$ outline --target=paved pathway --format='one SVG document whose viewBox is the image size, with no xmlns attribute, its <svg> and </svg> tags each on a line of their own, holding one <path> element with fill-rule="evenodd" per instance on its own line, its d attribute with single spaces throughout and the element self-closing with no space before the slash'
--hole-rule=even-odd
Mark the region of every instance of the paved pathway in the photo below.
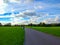
<svg viewBox="0 0 60 45">
<path fill-rule="evenodd" d="M 60 38 L 55 37 L 44 33 L 40 32 L 27 28 L 25 30 L 25 44 L 23 45 L 60 45 Z"/>
</svg>

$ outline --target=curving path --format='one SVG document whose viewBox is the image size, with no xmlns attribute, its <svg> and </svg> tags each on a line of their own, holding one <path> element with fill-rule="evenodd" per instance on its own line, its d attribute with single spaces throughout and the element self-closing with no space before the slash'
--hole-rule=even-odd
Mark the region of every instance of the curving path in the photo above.
<svg viewBox="0 0 60 45">
<path fill-rule="evenodd" d="M 27 28 L 25 28 L 25 41 L 24 45 L 60 45 L 60 38 L 55 37 L 41 32 L 39 32 L 35 30 Z"/>
</svg>

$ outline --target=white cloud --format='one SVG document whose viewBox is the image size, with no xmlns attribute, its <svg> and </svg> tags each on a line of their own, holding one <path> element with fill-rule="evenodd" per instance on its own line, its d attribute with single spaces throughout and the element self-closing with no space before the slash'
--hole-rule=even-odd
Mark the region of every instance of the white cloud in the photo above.
<svg viewBox="0 0 60 45">
<path fill-rule="evenodd" d="M 19 12 L 21 13 L 15 16 L 17 17 L 21 17 L 32 16 L 36 15 L 34 10 L 26 10 L 22 12 Z"/>
<path fill-rule="evenodd" d="M 29 22 L 34 24 L 38 24 L 39 22 L 37 21 L 41 18 L 37 16 L 33 16 L 31 17 L 30 18 Z"/>
<path fill-rule="evenodd" d="M 1 24 L 4 25 L 8 23 L 9 23 L 11 22 L 0 21 Z"/>
<path fill-rule="evenodd" d="M 0 0 L 0 14 L 6 13 L 5 12 L 5 11 L 7 4 L 5 4 L 3 0 Z"/>
<path fill-rule="evenodd" d="M 24 3 L 32 3 L 34 1 L 32 0 L 24 0 Z"/>
<path fill-rule="evenodd" d="M 30 13 L 29 12 L 32 11 L 32 10 L 29 11 L 28 9 L 26 12 L 24 11 L 24 12 L 22 12 L 21 13 L 17 15 L 17 18 L 14 19 L 16 21 L 14 22 L 15 24 L 29 24 L 29 23 L 37 24 L 40 23 L 40 19 L 44 18 L 44 17 L 48 17 L 49 15 L 48 13 L 40 13 L 41 16 L 38 16 L 38 15 L 30 15 Z M 41 22 L 44 22 L 48 24 L 50 24 L 50 23 L 60 23 L 60 19 L 59 16 L 53 15 L 51 16 L 52 17 L 52 16 L 56 16 L 55 18 L 48 18 L 43 20 L 43 21 L 41 21 Z M 28 20 L 20 20 L 23 19 L 26 16 L 26 17 L 29 17 L 29 19 Z M 28 13 L 28 15 L 25 14 Z M 18 17 L 20 17 L 18 18 Z M 34 12 L 34 11 L 33 11 Z M 20 19 L 19 19 L 20 18 Z"/>
<path fill-rule="evenodd" d="M 28 23 L 34 23 L 35 25 L 36 23 L 40 23 L 38 21 L 41 18 L 45 16 L 48 16 L 49 15 L 48 13 L 46 14 L 46 13 L 40 13 L 38 14 L 38 12 L 36 13 L 36 10 L 35 9 L 44 9 L 44 8 L 50 8 L 52 6 L 52 7 L 56 7 L 55 5 L 47 4 L 40 2 L 36 4 L 35 2 L 32 6 L 34 6 L 35 9 L 32 10 L 29 10 L 30 8 L 28 9 L 26 8 L 26 10 L 25 11 L 20 12 L 20 14 L 18 14 L 16 16 L 13 14 L 11 16 L 0 16 L 0 18 L 11 17 L 11 19 L 12 21 L 11 22 L 12 24 L 28 24 Z M 3 1 L 0 0 L 1 3 L 0 3 L 0 15 L 1 13 L 9 12 L 9 11 L 14 12 L 15 10 L 17 10 L 17 9 L 20 10 L 19 4 L 20 5 L 24 3 L 25 4 L 25 3 L 30 3 L 30 2 L 33 2 L 33 0 L 24 0 L 23 2 L 22 0 L 9 0 L 9 2 L 11 2 L 11 3 L 15 3 L 11 6 L 6 3 L 3 3 Z M 57 20 L 59 20 L 59 18 L 57 17 L 55 19 L 49 18 L 50 19 L 44 20 L 45 22 L 49 23 L 49 22 L 52 23 L 52 22 L 57 22 Z M 22 18 L 24 18 L 24 17 L 29 17 L 30 18 L 29 20 L 21 20 Z M 19 8 L 16 8 L 17 5 L 18 5 Z M 23 8 L 22 9 L 26 7 L 23 7 L 23 5 L 22 5 Z M 15 5 L 16 3 L 17 5 Z M 20 3 L 22 3 L 20 4 Z M 17 3 L 18 3 L 18 4 Z M 26 4 L 27 5 L 27 4 Z M 30 4 L 29 4 L 30 5 Z M 8 5 L 8 6 L 7 5 Z M 14 6 L 15 6 L 15 7 Z M 27 7 L 27 6 L 26 6 Z M 58 6 L 57 6 L 58 7 Z"/>
<path fill-rule="evenodd" d="M 24 3 L 25 4 L 33 2 L 33 0 L 9 0 L 9 2 L 14 3 Z"/>
<path fill-rule="evenodd" d="M 43 21 L 41 22 L 45 22 L 47 24 L 56 23 L 60 23 L 60 19 L 59 16 L 54 17 L 56 18 L 50 18 L 46 19 Z"/>
<path fill-rule="evenodd" d="M 60 16 L 56 16 L 55 21 L 58 23 L 60 23 Z"/>
<path fill-rule="evenodd" d="M 36 2 L 35 4 L 34 2 L 34 8 L 35 10 L 39 9 L 41 10 L 44 9 L 42 10 L 53 8 L 60 8 L 60 3 L 53 4 L 49 3 L 40 2 Z"/>
<path fill-rule="evenodd" d="M 10 18 L 11 16 L 11 18 L 15 16 L 11 15 L 10 16 L 8 15 L 6 16 L 0 16 L 0 18 Z"/>
<path fill-rule="evenodd" d="M 35 20 L 38 20 L 38 17 L 35 15 L 32 15 L 32 12 L 34 14 L 34 10 L 25 10 L 27 11 L 19 12 L 21 13 L 15 16 L 13 13 L 12 15 L 14 15 L 13 19 L 12 17 L 12 22 L 10 23 L 15 24 L 27 24 L 32 23 L 36 24 L 38 22 Z M 25 20 L 21 20 L 25 17 L 29 17 L 31 19 Z"/>
<path fill-rule="evenodd" d="M 22 20 L 19 22 L 22 22 L 22 23 L 27 24 L 25 23 L 29 24 L 30 23 L 36 24 L 40 23 L 40 19 L 46 17 L 44 16 L 49 16 L 49 14 L 47 13 L 43 13 L 45 12 L 37 14 L 36 14 L 35 10 L 28 10 L 24 11 L 19 13 L 21 14 L 16 15 L 17 19 L 19 17 L 24 17 L 22 18 L 27 17 L 31 18 L 27 20 L 23 20 L 23 21 L 23 23 Z M 33 14 L 33 15 L 32 16 L 32 14 Z"/>
<path fill-rule="evenodd" d="M 21 0 L 9 0 L 9 2 L 14 3 L 21 3 Z"/>
<path fill-rule="evenodd" d="M 43 9 L 45 7 L 38 5 L 40 6 L 34 6 L 34 9 Z"/>
</svg>

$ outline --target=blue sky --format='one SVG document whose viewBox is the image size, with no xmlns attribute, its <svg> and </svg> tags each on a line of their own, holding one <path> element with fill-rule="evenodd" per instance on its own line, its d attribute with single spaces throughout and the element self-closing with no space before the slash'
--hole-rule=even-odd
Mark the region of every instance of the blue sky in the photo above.
<svg viewBox="0 0 60 45">
<path fill-rule="evenodd" d="M 60 0 L 0 0 L 0 21 L 2 24 L 5 23 L 9 23 L 9 22 L 13 24 L 27 24 L 31 23 L 36 24 L 41 22 L 50 23 L 60 23 L 60 17 L 59 19 L 60 15 Z"/>
</svg>

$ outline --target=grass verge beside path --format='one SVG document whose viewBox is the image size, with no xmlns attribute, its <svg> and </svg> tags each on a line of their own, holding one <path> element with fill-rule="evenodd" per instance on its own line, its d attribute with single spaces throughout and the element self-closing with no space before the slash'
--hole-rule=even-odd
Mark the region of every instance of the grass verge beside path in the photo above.
<svg viewBox="0 0 60 45">
<path fill-rule="evenodd" d="M 23 45 L 24 41 L 24 30 L 20 27 L 0 27 L 0 45 Z"/>
<path fill-rule="evenodd" d="M 39 31 L 49 34 L 50 34 L 54 36 L 60 37 L 60 27 L 29 27 L 34 29 L 36 30 Z"/>
</svg>

